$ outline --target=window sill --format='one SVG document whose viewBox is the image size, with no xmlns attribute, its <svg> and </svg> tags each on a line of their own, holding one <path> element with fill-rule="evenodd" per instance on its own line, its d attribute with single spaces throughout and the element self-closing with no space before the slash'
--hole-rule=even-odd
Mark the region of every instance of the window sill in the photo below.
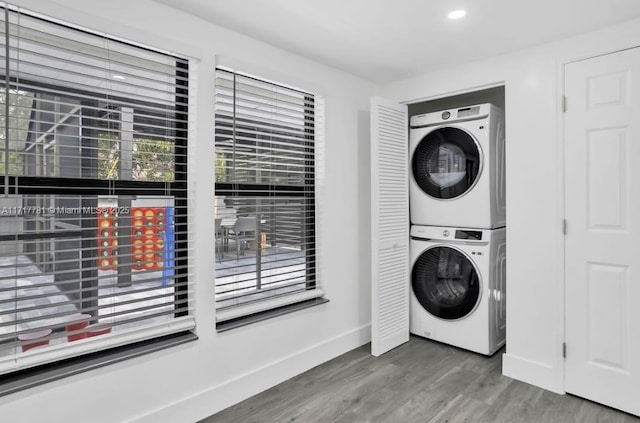
<svg viewBox="0 0 640 423">
<path fill-rule="evenodd" d="M 197 336 L 191 332 L 183 332 L 158 338 L 88 354 L 3 375 L 0 384 L 0 396 L 4 396 L 70 376 L 143 355 L 197 340 Z"/>
<path fill-rule="evenodd" d="M 329 300 L 321 297 L 295 303 L 252 314 L 216 323 L 216 328 L 217 332 L 223 332 L 269 319 L 319 305 L 329 302 Z"/>
</svg>

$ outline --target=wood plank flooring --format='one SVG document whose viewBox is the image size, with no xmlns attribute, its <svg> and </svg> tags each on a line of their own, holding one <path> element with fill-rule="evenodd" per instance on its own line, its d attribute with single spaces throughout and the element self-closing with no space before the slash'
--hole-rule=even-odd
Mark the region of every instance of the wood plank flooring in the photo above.
<svg viewBox="0 0 640 423">
<path fill-rule="evenodd" d="M 600 422 L 623 423 L 640 423 L 639 418 L 569 395 L 558 395 L 500 375 L 502 350 L 490 358 L 414 336 L 409 342 L 378 358 L 370 356 L 370 345 L 366 345 L 345 354 L 201 421 L 201 423 L 268 423 L 291 422 L 314 423 L 344 423 L 385 422 L 392 423 L 515 422 L 555 423 L 570 422 L 581 423 Z"/>
</svg>

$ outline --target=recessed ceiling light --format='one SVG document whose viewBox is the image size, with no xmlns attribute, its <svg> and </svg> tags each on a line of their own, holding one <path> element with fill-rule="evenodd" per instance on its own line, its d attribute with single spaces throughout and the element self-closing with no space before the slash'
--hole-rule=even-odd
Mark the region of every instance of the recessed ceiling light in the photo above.
<svg viewBox="0 0 640 423">
<path fill-rule="evenodd" d="M 124 80 L 125 78 L 124 76 L 117 74 L 113 74 L 112 77 L 114 79 L 120 80 Z"/>
<path fill-rule="evenodd" d="M 463 17 L 466 15 L 466 11 L 464 10 L 453 10 L 455 11 L 451 11 L 448 15 L 448 18 L 453 20 L 462 18 Z"/>
</svg>

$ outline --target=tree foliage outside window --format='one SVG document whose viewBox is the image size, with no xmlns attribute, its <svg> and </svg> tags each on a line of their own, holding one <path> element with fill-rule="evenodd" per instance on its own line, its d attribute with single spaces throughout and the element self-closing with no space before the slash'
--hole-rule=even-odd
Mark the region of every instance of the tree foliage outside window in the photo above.
<svg viewBox="0 0 640 423">
<path fill-rule="evenodd" d="M 227 173 L 226 162 L 226 158 L 224 157 L 224 153 L 220 153 L 216 152 L 215 157 L 215 182 L 226 182 L 227 178 L 226 171 Z"/>
<path fill-rule="evenodd" d="M 24 151 L 29 127 L 29 123 L 34 97 L 33 93 L 21 90 L 10 89 L 9 92 L 9 122 L 6 126 L 6 118 L 4 113 L 0 113 L 0 128 L 4 128 L 0 133 L 0 174 L 6 174 L 5 163 L 5 151 L 7 140 L 9 141 L 9 166 L 8 173 L 20 175 L 24 173 L 24 157 L 21 151 Z M 6 91 L 0 91 L 0 107 L 4 112 L 6 105 Z"/>
<path fill-rule="evenodd" d="M 162 181 L 173 181 L 175 177 L 174 168 L 175 162 L 173 141 L 158 139 L 134 138 L 131 167 L 133 180 Z M 119 170 L 122 166 L 121 159 L 121 141 L 117 132 L 104 132 L 99 134 L 98 141 L 98 177 L 105 179 L 119 179 Z"/>
<path fill-rule="evenodd" d="M 98 135 L 98 177 L 101 179 L 118 179 L 119 174 L 120 154 L 120 143 L 119 138 L 116 133 L 107 133 L 103 132 Z"/>
<path fill-rule="evenodd" d="M 134 142 L 133 151 L 133 180 L 139 180 L 162 181 L 174 181 L 174 142 L 158 139 L 135 138 Z"/>
</svg>

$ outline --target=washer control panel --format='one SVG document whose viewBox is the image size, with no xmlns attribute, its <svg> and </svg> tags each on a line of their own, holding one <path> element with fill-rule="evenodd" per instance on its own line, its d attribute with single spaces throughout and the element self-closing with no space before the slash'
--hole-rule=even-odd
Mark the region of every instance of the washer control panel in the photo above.
<svg viewBox="0 0 640 423">
<path fill-rule="evenodd" d="M 490 241 L 491 237 L 490 231 L 478 229 L 447 227 L 426 226 L 418 225 L 412 225 L 410 229 L 410 235 L 413 239 L 436 240 L 440 240 L 452 242 L 459 241 L 459 242 L 483 244 Z"/>
<path fill-rule="evenodd" d="M 469 230 L 465 230 L 457 229 L 455 232 L 455 239 L 471 240 L 475 240 L 479 241 L 482 240 L 482 231 Z"/>
</svg>

